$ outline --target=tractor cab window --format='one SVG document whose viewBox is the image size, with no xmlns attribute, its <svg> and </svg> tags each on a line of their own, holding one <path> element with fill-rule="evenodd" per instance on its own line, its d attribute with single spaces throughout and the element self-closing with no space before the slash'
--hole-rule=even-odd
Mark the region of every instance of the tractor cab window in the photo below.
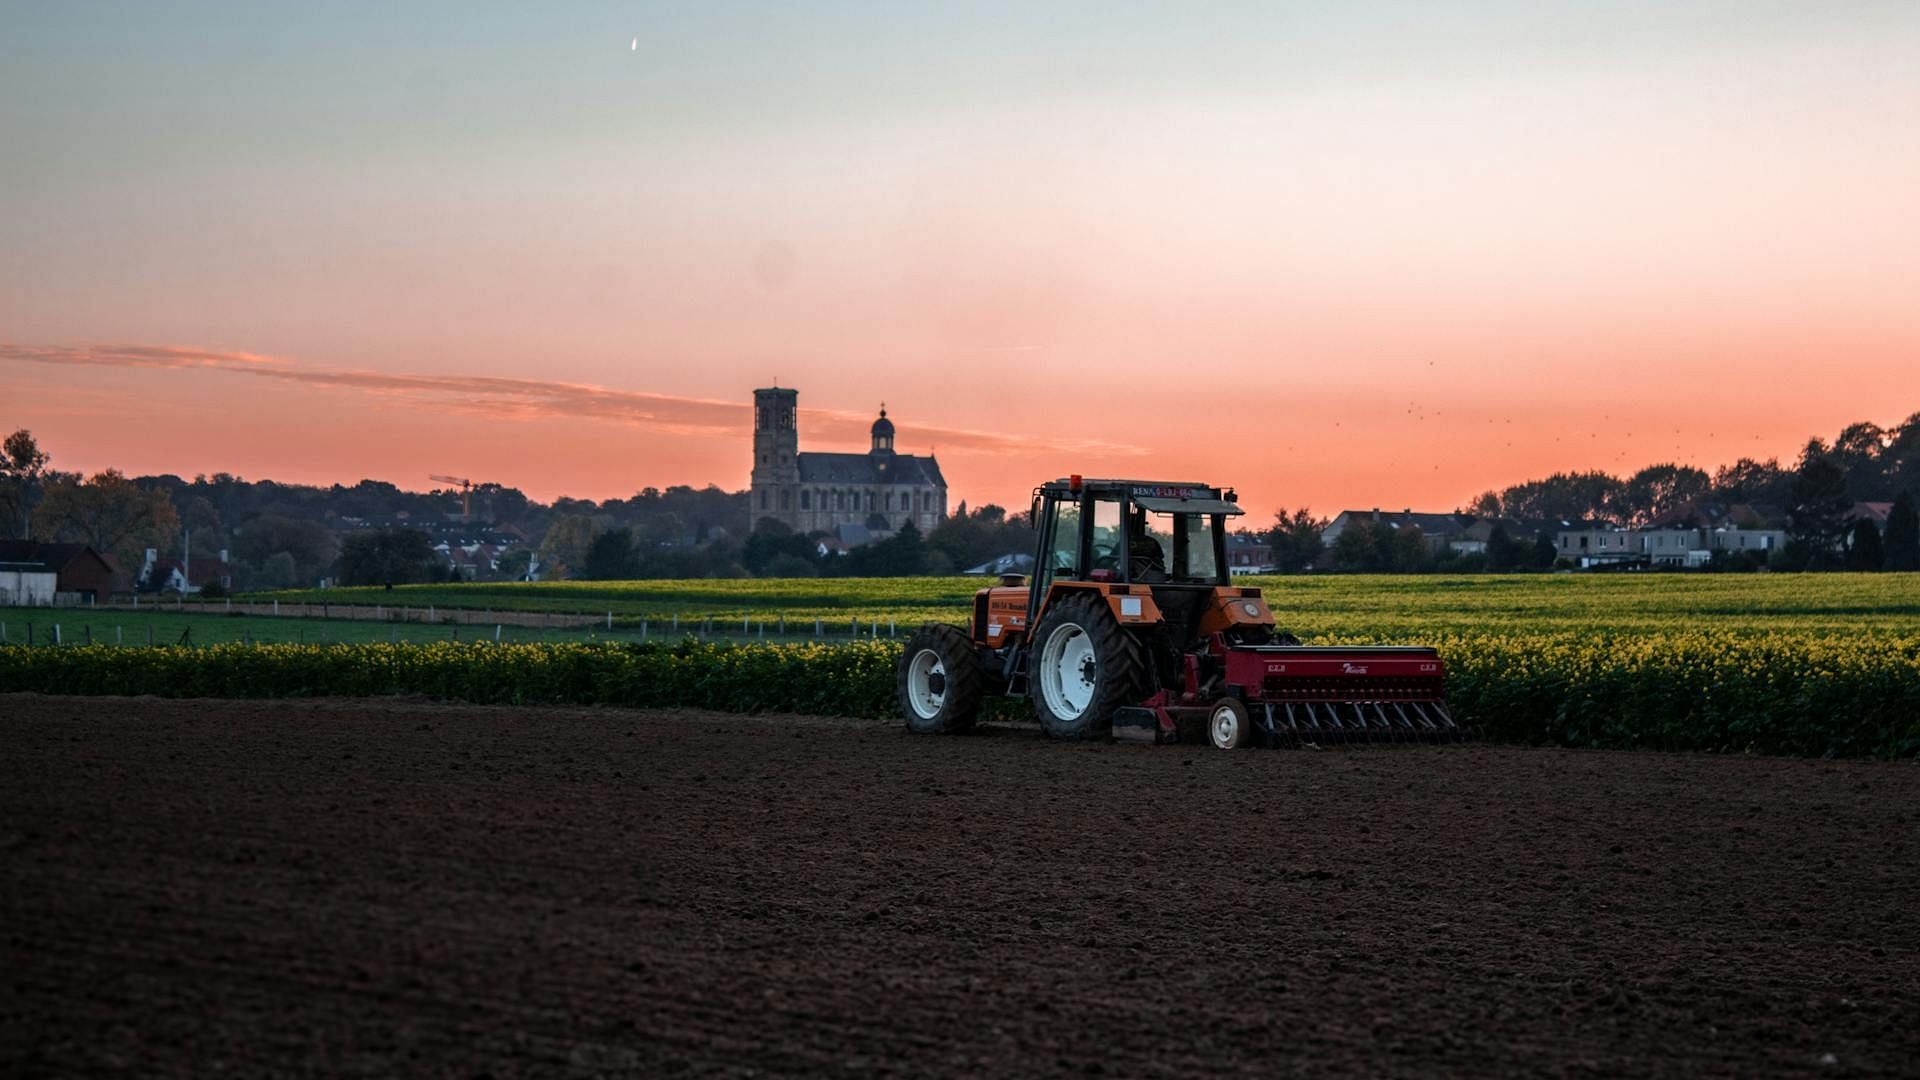
<svg viewBox="0 0 1920 1080">
<path fill-rule="evenodd" d="M 1123 532 L 1122 509 L 1119 498 L 1097 498 L 1092 504 L 1089 571 L 1112 570 L 1116 577 L 1123 567 L 1125 538 Z"/>
<path fill-rule="evenodd" d="M 1144 583 L 1215 584 L 1221 577 L 1216 555 L 1215 519 L 1212 515 L 1156 512 L 1136 511 L 1130 551 L 1131 580 Z"/>
<path fill-rule="evenodd" d="M 1081 514 L 1078 504 L 1063 500 L 1055 504 L 1056 516 L 1051 543 L 1044 569 L 1048 578 L 1058 573 L 1074 574 L 1078 568 L 1081 528 Z"/>
</svg>

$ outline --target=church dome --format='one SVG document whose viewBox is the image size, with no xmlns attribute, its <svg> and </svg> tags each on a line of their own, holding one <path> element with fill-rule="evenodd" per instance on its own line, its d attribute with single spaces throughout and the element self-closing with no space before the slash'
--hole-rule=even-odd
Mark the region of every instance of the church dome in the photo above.
<svg viewBox="0 0 1920 1080">
<path fill-rule="evenodd" d="M 884 437 L 891 438 L 895 433 L 893 423 L 887 418 L 886 411 L 883 406 L 878 417 L 871 427 L 871 435 L 877 439 Z"/>
</svg>

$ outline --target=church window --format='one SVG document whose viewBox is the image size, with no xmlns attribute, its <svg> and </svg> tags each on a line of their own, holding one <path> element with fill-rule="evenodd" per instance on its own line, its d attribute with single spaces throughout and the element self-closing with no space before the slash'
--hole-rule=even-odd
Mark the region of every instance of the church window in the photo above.
<svg viewBox="0 0 1920 1080">
<path fill-rule="evenodd" d="M 811 509 L 811 491 L 802 489 L 800 496 L 800 507 L 803 511 Z"/>
<path fill-rule="evenodd" d="M 759 499 L 760 509 L 765 510 L 769 508 L 769 492 L 764 488 L 759 491 Z"/>
<path fill-rule="evenodd" d="M 792 493 L 791 489 L 782 488 L 780 495 L 780 509 L 789 511 L 792 507 Z"/>
</svg>

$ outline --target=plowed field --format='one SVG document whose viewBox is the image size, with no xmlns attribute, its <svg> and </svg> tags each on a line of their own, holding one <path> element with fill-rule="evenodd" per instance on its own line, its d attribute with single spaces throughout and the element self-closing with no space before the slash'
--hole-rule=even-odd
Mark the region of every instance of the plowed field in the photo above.
<svg viewBox="0 0 1920 1080">
<path fill-rule="evenodd" d="M 1920 767 L 1886 764 L 1461 747 L 1252 753 L 1050 744 L 1028 729 L 913 740 L 889 725 L 804 718 L 445 706 L 399 702 L 244 703 L 0 696 L 0 1073 L 483 1075 L 837 1074 L 1911 1075 L 1920 1053 Z"/>
</svg>

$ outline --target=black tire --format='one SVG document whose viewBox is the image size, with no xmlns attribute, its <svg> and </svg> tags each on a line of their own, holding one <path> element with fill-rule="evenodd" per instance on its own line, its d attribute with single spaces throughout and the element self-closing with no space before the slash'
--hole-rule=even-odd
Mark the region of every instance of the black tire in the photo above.
<svg viewBox="0 0 1920 1080">
<path fill-rule="evenodd" d="M 973 728 L 984 689 L 984 678 L 977 652 L 967 633 L 953 625 L 926 623 L 909 638 L 898 665 L 896 683 L 897 699 L 908 730 L 920 734 L 965 733 Z"/>
<path fill-rule="evenodd" d="M 1114 710 L 1139 703 L 1144 696 L 1147 668 L 1140 642 L 1118 624 L 1102 595 L 1066 596 L 1050 604 L 1035 632 L 1028 658 L 1028 684 L 1035 713 L 1045 733 L 1054 739 L 1073 740 L 1109 737 Z M 1049 643 L 1060 634 L 1070 635 L 1062 641 L 1062 648 L 1075 644 L 1073 635 L 1084 634 L 1092 649 L 1081 669 L 1081 682 L 1067 689 L 1084 693 L 1085 703 L 1076 714 L 1065 694 L 1049 694 L 1043 664 L 1049 663 Z"/>
</svg>

